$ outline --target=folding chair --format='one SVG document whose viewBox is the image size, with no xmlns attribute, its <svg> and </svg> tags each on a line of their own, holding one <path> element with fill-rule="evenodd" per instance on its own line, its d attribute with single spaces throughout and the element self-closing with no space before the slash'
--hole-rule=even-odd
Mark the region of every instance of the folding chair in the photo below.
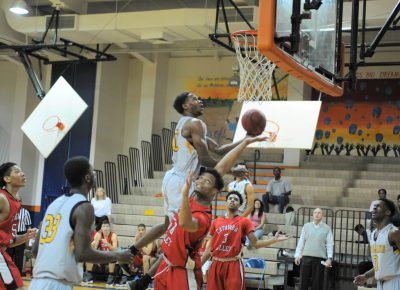
<svg viewBox="0 0 400 290">
<path fill-rule="evenodd" d="M 258 285 L 258 290 L 263 289 L 265 288 L 261 288 L 263 281 L 265 281 L 266 272 L 267 268 L 267 264 L 263 259 L 255 258 L 250 258 L 246 260 L 245 267 L 249 268 L 258 269 L 263 269 L 261 275 Z"/>
</svg>

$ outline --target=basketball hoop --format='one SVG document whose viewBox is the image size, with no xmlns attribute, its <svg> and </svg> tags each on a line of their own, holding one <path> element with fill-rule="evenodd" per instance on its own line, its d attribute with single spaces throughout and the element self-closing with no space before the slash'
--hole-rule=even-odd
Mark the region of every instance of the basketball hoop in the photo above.
<svg viewBox="0 0 400 290">
<path fill-rule="evenodd" d="M 271 83 L 272 79 L 272 75 L 275 65 L 257 50 L 257 40 L 258 32 L 254 30 L 248 30 L 246 31 L 239 31 L 231 33 L 231 39 L 235 47 L 236 55 L 238 60 L 240 71 L 240 84 L 238 96 L 238 101 L 270 101 L 272 97 Z"/>
</svg>

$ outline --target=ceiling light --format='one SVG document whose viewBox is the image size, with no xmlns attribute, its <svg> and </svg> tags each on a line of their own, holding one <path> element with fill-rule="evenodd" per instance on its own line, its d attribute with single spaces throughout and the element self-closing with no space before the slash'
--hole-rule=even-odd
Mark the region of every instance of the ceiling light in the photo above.
<svg viewBox="0 0 400 290">
<path fill-rule="evenodd" d="M 15 0 L 9 9 L 12 12 L 16 14 L 22 15 L 30 13 L 29 12 L 28 7 L 24 0 Z"/>
</svg>

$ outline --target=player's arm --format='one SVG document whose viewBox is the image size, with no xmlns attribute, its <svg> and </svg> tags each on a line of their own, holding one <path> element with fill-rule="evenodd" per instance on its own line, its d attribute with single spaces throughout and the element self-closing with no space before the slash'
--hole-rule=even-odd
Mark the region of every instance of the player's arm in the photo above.
<svg viewBox="0 0 400 290">
<path fill-rule="evenodd" d="M 36 236 L 37 229 L 35 228 L 29 228 L 26 233 L 21 235 L 18 235 L 14 237 L 14 241 L 7 247 L 15 247 L 17 246 L 25 243 L 31 239 L 35 238 Z"/>
<path fill-rule="evenodd" d="M 244 211 L 242 215 L 242 216 L 247 217 L 251 213 L 254 208 L 254 189 L 252 184 L 248 183 L 245 188 L 245 192 L 247 197 L 247 207 Z"/>
<path fill-rule="evenodd" d="M 2 192 L 1 194 L 0 192 L 0 222 L 8 216 L 9 212 L 9 203 L 7 199 Z"/>
<path fill-rule="evenodd" d="M 400 250 L 400 230 L 396 229 L 394 230 L 392 230 L 389 234 L 389 243 L 393 246 Z"/>
<path fill-rule="evenodd" d="M 113 251 L 117 250 L 118 248 L 118 241 L 117 234 L 115 233 L 113 233 L 111 239 L 112 244 L 110 246 L 109 244 L 109 249 Z"/>
<path fill-rule="evenodd" d="M 182 189 L 182 196 L 181 207 L 179 213 L 179 225 L 185 230 L 189 232 L 194 232 L 198 230 L 199 228 L 199 223 L 197 219 L 193 218 L 189 202 L 189 193 L 190 187 L 192 183 L 192 172 L 189 172 L 184 185 Z"/>
<path fill-rule="evenodd" d="M 97 232 L 94 237 L 92 243 L 91 241 L 91 246 L 93 249 L 97 249 L 98 248 L 101 237 L 100 233 Z"/>
<path fill-rule="evenodd" d="M 90 238 L 90 231 L 94 221 L 94 211 L 93 206 L 89 203 L 85 202 L 76 207 L 76 208 L 72 215 L 71 224 L 74 230 L 74 242 L 75 252 L 76 258 L 78 262 L 86 262 L 98 264 L 113 262 L 118 260 L 122 262 L 127 263 L 131 261 L 133 257 L 130 250 L 105 251 L 101 251 L 95 250 L 90 246 L 91 241 Z"/>
<path fill-rule="evenodd" d="M 209 155 L 209 149 L 207 145 L 207 141 L 205 138 L 205 133 L 202 121 L 200 120 L 194 120 L 190 122 L 189 130 L 193 145 L 195 148 L 198 154 L 199 161 L 201 165 L 209 167 L 214 167 L 217 163 L 218 161 L 213 158 Z"/>
<path fill-rule="evenodd" d="M 260 136 L 256 137 L 248 137 L 243 140 L 240 144 L 226 154 L 218 163 L 215 167 L 216 170 L 222 175 L 230 171 L 230 170 L 245 148 L 252 143 L 257 142 L 264 141 L 268 139 L 266 136 L 263 137 Z"/>
<path fill-rule="evenodd" d="M 368 271 L 361 275 L 356 276 L 353 281 L 354 284 L 360 286 L 366 284 L 367 280 L 368 279 L 374 276 L 374 268 L 373 268 L 369 270 Z"/>
<path fill-rule="evenodd" d="M 260 248 L 267 247 L 278 242 L 284 241 L 290 238 L 291 238 L 291 236 L 285 235 L 280 234 L 279 230 L 275 235 L 275 236 L 269 239 L 265 240 L 257 240 L 257 239 L 254 234 L 254 232 L 250 232 L 248 235 L 248 237 L 251 242 L 257 249 Z"/>
<path fill-rule="evenodd" d="M 205 250 L 201 258 L 201 264 L 204 265 L 204 263 L 210 259 L 211 257 L 211 251 L 212 237 L 207 241 Z"/>
<path fill-rule="evenodd" d="M 221 146 L 218 145 L 216 141 L 209 137 L 207 137 L 207 143 L 209 150 L 210 151 L 219 155 L 224 155 L 242 142 L 243 140 L 238 141 L 233 143 L 226 144 Z"/>
<path fill-rule="evenodd" d="M 38 252 L 39 242 L 41 230 L 42 223 L 40 223 L 38 231 L 38 233 L 35 238 L 35 240 L 32 246 L 32 251 L 33 257 L 37 258 L 36 257 Z"/>
</svg>

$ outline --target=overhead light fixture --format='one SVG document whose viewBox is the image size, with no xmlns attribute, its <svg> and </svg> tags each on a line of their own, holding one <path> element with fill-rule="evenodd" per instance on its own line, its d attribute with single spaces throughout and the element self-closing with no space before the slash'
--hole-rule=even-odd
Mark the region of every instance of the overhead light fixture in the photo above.
<svg viewBox="0 0 400 290">
<path fill-rule="evenodd" d="M 10 11 L 16 14 L 23 15 L 28 14 L 29 12 L 28 7 L 24 0 L 15 0 L 9 9 L 9 11 Z"/>
</svg>

